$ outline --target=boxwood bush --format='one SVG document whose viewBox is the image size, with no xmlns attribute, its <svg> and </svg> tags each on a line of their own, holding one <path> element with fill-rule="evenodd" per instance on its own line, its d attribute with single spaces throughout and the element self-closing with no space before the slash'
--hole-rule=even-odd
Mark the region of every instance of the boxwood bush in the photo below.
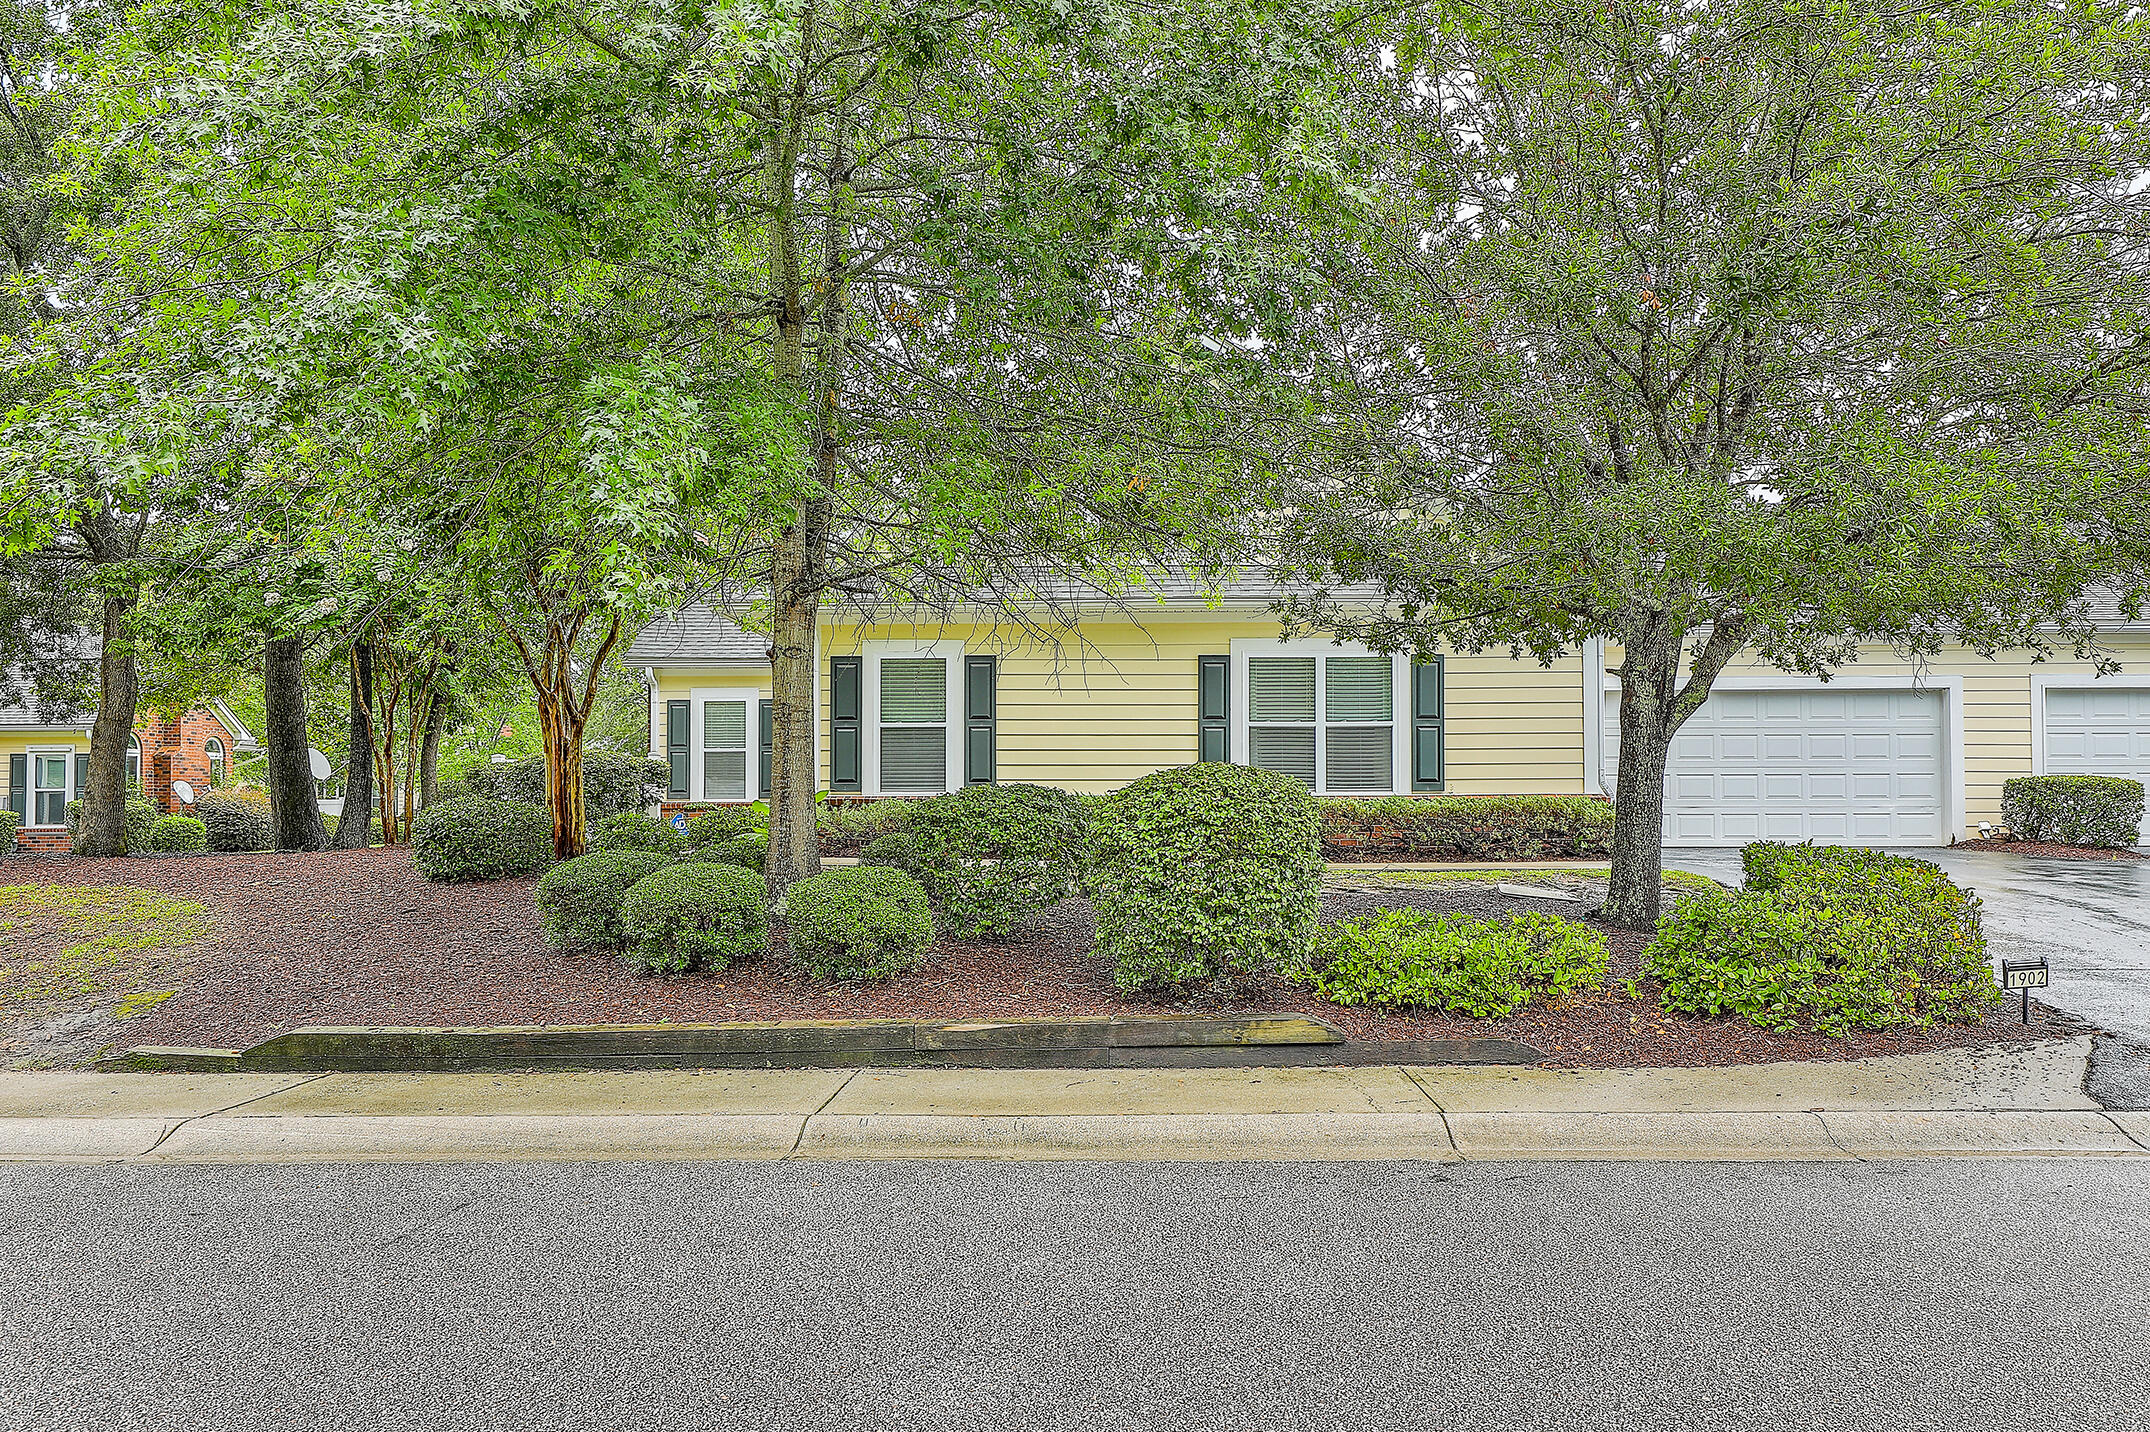
<svg viewBox="0 0 2150 1432">
<path fill-rule="evenodd" d="M 913 798 L 878 798 L 870 800 L 827 800 L 818 806 L 816 812 L 817 833 L 825 855 L 856 855 L 880 836 L 905 828 L 912 809 L 920 802 Z"/>
<path fill-rule="evenodd" d="M 626 849 L 595 851 L 554 865 L 539 882 L 535 900 L 547 946 L 563 953 L 615 948 L 627 941 L 621 921 L 621 903 L 628 890 L 644 878 L 673 864 L 668 853 Z"/>
<path fill-rule="evenodd" d="M 1369 798 L 1333 798 L 1318 801 L 1324 855 L 1331 859 L 1352 860 L 1434 859 L 1513 860 L 1602 857 L 1610 852 L 1613 812 L 1611 802 L 1598 797 L 1566 796 L 1464 797 L 1455 796 L 1401 796 Z"/>
<path fill-rule="evenodd" d="M 265 793 L 250 790 L 237 792 L 205 792 L 196 800 L 195 814 L 205 825 L 209 849 L 218 852 L 251 852 L 268 850 L 272 845 L 270 820 Z"/>
<path fill-rule="evenodd" d="M 17 837 L 22 825 L 22 818 L 10 809 L 0 809 L 0 856 L 14 852 Z"/>
<path fill-rule="evenodd" d="M 757 831 L 767 833 L 770 812 L 764 802 L 746 804 L 689 808 L 685 834 L 686 849 L 691 853 L 712 845 L 719 845 Z"/>
<path fill-rule="evenodd" d="M 627 890 L 620 902 L 620 920 L 632 964 L 643 972 L 672 975 L 698 970 L 723 970 L 732 961 L 760 954 L 766 951 L 768 925 L 766 884 L 760 876 L 736 866 L 706 863 L 670 864 L 644 877 Z"/>
<path fill-rule="evenodd" d="M 412 822 L 410 837 L 415 869 L 428 880 L 451 882 L 482 881 L 537 874 L 552 864 L 554 855 L 550 815 L 544 807 L 521 802 L 465 796 L 421 809 Z"/>
<path fill-rule="evenodd" d="M 930 902 L 923 887 L 911 875 L 889 868 L 862 866 L 837 869 L 793 884 L 785 896 L 785 922 L 793 961 L 815 977 L 832 980 L 885 979 L 920 966 L 931 948 L 934 931 Z"/>
<path fill-rule="evenodd" d="M 2145 787 L 2141 781 L 2118 777 L 2049 775 L 2005 780 L 2002 795 L 2002 822 L 2015 839 L 2112 850 L 2137 844 L 2145 813 Z"/>
<path fill-rule="evenodd" d="M 160 853 L 204 853 L 208 848 L 206 824 L 198 818 L 175 814 L 162 816 L 151 824 L 143 849 Z"/>
<path fill-rule="evenodd" d="M 1066 791 L 1037 784 L 1016 783 L 1005 785 L 974 785 L 916 803 L 902 830 L 879 840 L 908 839 L 914 873 L 950 930 L 963 938 L 1007 939 L 1031 919 L 1076 892 L 1086 832 L 1082 799 Z"/>
<path fill-rule="evenodd" d="M 876 838 L 859 851 L 857 858 L 861 866 L 877 866 L 914 873 L 917 860 L 917 851 L 910 835 L 903 831 L 892 831 Z"/>
<path fill-rule="evenodd" d="M 1929 862 L 1869 851 L 1767 846 L 1748 857 L 1750 887 L 1737 892 L 1707 892 L 1682 899 L 1663 919 L 1644 957 L 1644 972 L 1662 983 L 1660 1003 L 1673 1012 L 1709 1017 L 1735 1016 L 1772 1030 L 1810 1030 L 1841 1035 L 1853 1030 L 1976 1019 L 2001 998 L 1987 955 L 1978 900 Z"/>
<path fill-rule="evenodd" d="M 1122 989 L 1232 988 L 1274 968 L 1300 966 L 1313 947 L 1323 872 L 1317 812 L 1305 785 L 1288 776 L 1218 762 L 1156 771 L 1091 805 L 1085 883 L 1096 912 L 1096 951 L 1114 960 L 1115 981 Z"/>
<path fill-rule="evenodd" d="M 130 794 L 125 801 L 124 833 L 125 849 L 130 852 L 148 850 L 151 830 L 162 815 L 155 805 L 138 794 Z M 78 798 L 65 803 L 64 818 L 71 840 L 79 838 L 80 816 L 83 801 Z"/>
<path fill-rule="evenodd" d="M 1586 926 L 1540 912 L 1519 912 L 1498 920 L 1481 920 L 1454 913 L 1393 909 L 1370 921 L 1352 922 L 1325 930 L 1308 981 L 1326 998 L 1340 1004 L 1427 1007 L 1480 1017 L 1504 1017 L 1526 1002 L 1603 985 L 1609 964 L 1604 936 Z"/>
<path fill-rule="evenodd" d="M 676 857 L 685 849 L 686 837 L 666 821 L 640 812 L 627 812 L 603 818 L 593 827 L 590 842 L 592 850 L 609 851 L 645 851 Z"/>
<path fill-rule="evenodd" d="M 727 864 L 759 872 L 766 869 L 769 838 L 767 831 L 747 830 L 726 839 L 710 841 L 700 845 L 690 845 L 682 858 L 690 862 Z"/>
</svg>

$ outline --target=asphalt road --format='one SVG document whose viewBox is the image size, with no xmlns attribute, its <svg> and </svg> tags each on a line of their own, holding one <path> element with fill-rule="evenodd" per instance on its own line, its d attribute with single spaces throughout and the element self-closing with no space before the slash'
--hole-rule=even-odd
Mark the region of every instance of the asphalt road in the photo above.
<svg viewBox="0 0 2150 1432">
<path fill-rule="evenodd" d="M 2052 983 L 2042 998 L 2118 1036 L 2114 1041 L 2100 1041 L 2091 1090 L 2111 1107 L 2150 1108 L 2150 861 L 2075 860 L 1940 848 L 1904 852 L 1939 863 L 1955 881 L 1979 894 L 1993 958 L 2046 958 Z M 1666 864 L 1736 883 L 1742 878 L 1738 850 L 1666 850 Z"/>
<path fill-rule="evenodd" d="M 1827 1429 L 2140 1428 L 2150 1416 L 2150 1165 L 2082 1160 L 1901 1165 L 590 1165 L 0 1168 L 10 1254 L 0 1265 L 0 1428 L 67 1429 L 830 1429 Z"/>
</svg>

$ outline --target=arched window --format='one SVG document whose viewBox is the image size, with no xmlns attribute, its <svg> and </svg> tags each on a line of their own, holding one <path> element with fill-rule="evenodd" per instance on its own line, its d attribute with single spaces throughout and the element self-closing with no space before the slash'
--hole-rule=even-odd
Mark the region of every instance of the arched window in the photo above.
<svg viewBox="0 0 2150 1432">
<path fill-rule="evenodd" d="M 130 789 L 140 789 L 142 777 L 141 762 L 141 749 L 138 737 L 130 732 L 128 740 L 126 756 L 126 780 Z"/>
<path fill-rule="evenodd" d="M 205 743 L 210 787 L 217 788 L 224 786 L 226 773 L 224 745 L 217 738 L 211 737 Z"/>
</svg>

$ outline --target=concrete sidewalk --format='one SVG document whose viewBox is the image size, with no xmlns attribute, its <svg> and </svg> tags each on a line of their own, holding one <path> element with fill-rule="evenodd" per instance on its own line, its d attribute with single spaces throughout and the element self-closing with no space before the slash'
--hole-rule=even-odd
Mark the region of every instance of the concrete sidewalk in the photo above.
<svg viewBox="0 0 2150 1432">
<path fill-rule="evenodd" d="M 0 1074 L 0 1158 L 51 1161 L 215 1162 L 960 1158 L 1010 1160 L 1524 1160 L 1557 1159 L 1837 1160 L 1999 1156 L 2150 1156 L 2150 1114 L 2106 1111 L 2083 1092 L 2088 1037 L 2005 1050 L 1711 1069 L 1577 1071 L 1462 1066 L 1176 1070 L 899 1069 L 489 1074 Z"/>
</svg>

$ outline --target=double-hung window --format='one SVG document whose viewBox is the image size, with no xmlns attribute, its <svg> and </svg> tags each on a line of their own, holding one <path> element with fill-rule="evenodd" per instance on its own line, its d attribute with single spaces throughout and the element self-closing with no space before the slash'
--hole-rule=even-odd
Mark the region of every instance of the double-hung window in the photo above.
<svg viewBox="0 0 2150 1432">
<path fill-rule="evenodd" d="M 1307 643 L 1245 640 L 1234 642 L 1234 663 L 1244 699 L 1233 704 L 1242 714 L 1236 749 L 1245 764 L 1295 777 L 1320 793 L 1343 795 L 1386 794 L 1411 787 L 1397 777 L 1407 766 L 1405 725 L 1396 716 L 1408 669 L 1402 658 Z"/>
<path fill-rule="evenodd" d="M 218 738 L 210 737 L 205 742 L 205 758 L 207 767 L 208 783 L 211 788 L 220 788 L 226 784 L 226 754 L 224 746 Z"/>
<path fill-rule="evenodd" d="M 66 807 L 69 796 L 69 768 L 72 763 L 70 754 L 33 753 L 30 757 L 33 799 L 31 824 L 39 826 L 60 826 L 66 824 Z"/>
<path fill-rule="evenodd" d="M 735 696 L 705 697 L 699 700 L 701 799 L 712 801 L 744 801 L 750 798 L 748 741 L 750 698 L 744 694 Z"/>
<path fill-rule="evenodd" d="M 962 756 L 964 653 L 960 640 L 918 643 L 867 643 L 863 656 L 867 725 L 864 742 L 866 793 L 872 795 L 941 794 L 963 783 Z"/>
</svg>

